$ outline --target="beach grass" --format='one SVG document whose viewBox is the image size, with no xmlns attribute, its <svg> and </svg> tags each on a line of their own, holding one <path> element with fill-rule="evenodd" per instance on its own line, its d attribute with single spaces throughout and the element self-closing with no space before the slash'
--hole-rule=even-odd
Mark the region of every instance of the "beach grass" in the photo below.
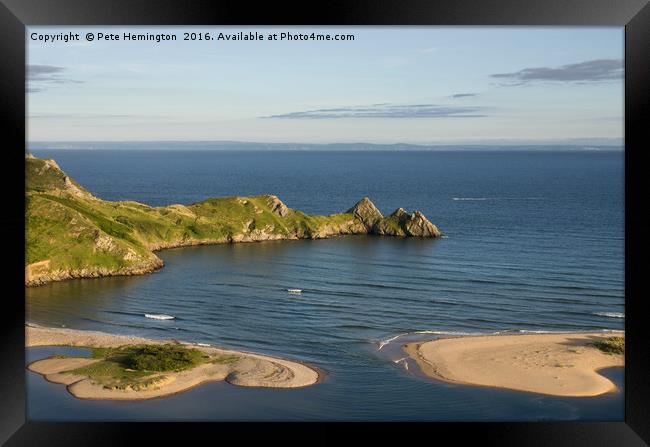
<svg viewBox="0 0 650 447">
<path fill-rule="evenodd" d="M 239 356 L 235 355 L 217 355 L 210 358 L 212 359 L 208 361 L 208 363 L 217 364 L 230 364 L 235 362 L 239 360 L 240 358 Z"/>
<path fill-rule="evenodd" d="M 109 389 L 144 389 L 164 379 L 159 373 L 166 372 L 177 372 L 190 369 L 204 363 L 229 363 L 238 360 L 237 356 L 208 355 L 196 349 L 177 344 L 167 343 L 169 344 L 143 344 L 118 347 L 91 347 L 91 357 L 100 361 L 70 371 L 70 373 L 85 376 Z"/>
<path fill-rule="evenodd" d="M 100 383 L 107 388 L 112 388 L 121 389 L 138 384 L 142 378 L 146 377 L 152 374 L 151 372 L 130 370 L 118 363 L 110 360 L 104 360 L 69 371 L 74 374 L 87 376 L 96 383 Z"/>
<path fill-rule="evenodd" d="M 596 347 L 602 351 L 609 354 L 624 354 L 625 348 L 625 338 L 616 336 L 617 337 L 609 337 L 603 340 L 591 344 Z"/>
<path fill-rule="evenodd" d="M 153 371 L 160 372 L 185 370 L 196 366 L 204 361 L 204 356 L 202 352 L 196 349 L 174 344 L 164 344 L 162 345 L 137 345 L 129 348 L 129 352 L 119 359 L 123 364 L 130 369 L 138 371 Z"/>
</svg>

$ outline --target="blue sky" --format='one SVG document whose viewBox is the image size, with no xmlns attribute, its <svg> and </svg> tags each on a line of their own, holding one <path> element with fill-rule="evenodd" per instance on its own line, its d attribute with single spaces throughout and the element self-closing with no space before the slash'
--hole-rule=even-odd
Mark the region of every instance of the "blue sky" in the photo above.
<svg viewBox="0 0 650 447">
<path fill-rule="evenodd" d="M 33 141 L 96 141 L 219 140 L 307 143 L 364 142 L 374 143 L 457 144 L 514 141 L 563 143 L 585 139 L 619 142 L 623 136 L 623 66 L 624 32 L 622 27 L 251 27 L 166 27 L 144 28 L 100 27 L 30 27 L 27 33 L 28 89 L 28 140 Z M 256 32 L 265 35 L 282 32 L 356 35 L 354 41 L 182 41 L 183 31 L 219 33 Z M 85 41 L 85 33 L 175 33 L 180 40 L 167 42 Z M 82 41 L 48 43 L 30 40 L 31 33 L 52 34 L 78 32 Z"/>
</svg>

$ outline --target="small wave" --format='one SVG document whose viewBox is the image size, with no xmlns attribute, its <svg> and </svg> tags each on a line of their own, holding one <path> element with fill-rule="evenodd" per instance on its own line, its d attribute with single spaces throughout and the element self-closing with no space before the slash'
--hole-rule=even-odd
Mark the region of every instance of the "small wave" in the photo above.
<svg viewBox="0 0 650 447">
<path fill-rule="evenodd" d="M 145 314 L 143 315 L 147 318 L 159 320 L 171 320 L 177 318 L 175 317 L 170 315 L 162 314 Z"/>
<path fill-rule="evenodd" d="M 594 312 L 593 314 L 595 315 L 613 318 L 625 318 L 625 314 L 624 313 L 616 312 Z"/>
<path fill-rule="evenodd" d="M 378 350 L 380 350 L 386 345 L 392 341 L 404 335 L 407 335 L 407 333 L 405 333 L 396 336 L 389 339 L 380 341 Z"/>
<path fill-rule="evenodd" d="M 525 334 L 563 334 L 580 333 L 603 332 L 603 333 L 610 332 L 619 332 L 619 330 L 614 329 L 609 329 L 577 330 L 529 330 L 519 329 L 512 331 L 504 331 L 504 333 L 512 332 L 516 333 Z"/>
<path fill-rule="evenodd" d="M 378 350 L 380 350 L 385 346 L 398 338 L 409 335 L 423 334 L 446 335 L 464 336 L 471 335 L 491 335 L 499 333 L 495 332 L 484 334 L 485 333 L 475 332 L 449 331 L 442 331 L 424 330 L 422 331 L 415 331 L 403 333 L 397 335 L 388 339 L 379 341 L 379 345 Z"/>
<path fill-rule="evenodd" d="M 507 331 L 505 332 L 510 332 L 522 334 L 558 334 L 575 332 L 577 331 L 565 331 L 557 330 L 559 331 L 545 330 L 534 330 L 516 329 L 518 330 Z"/>
<path fill-rule="evenodd" d="M 131 312 L 121 311 L 107 310 L 103 310 L 104 313 L 109 314 L 117 315 L 136 316 L 141 316 L 142 314 L 143 313 L 135 311 Z"/>
<path fill-rule="evenodd" d="M 542 200 L 544 197 L 453 197 L 452 200 L 457 201 L 478 201 L 499 200 Z"/>
<path fill-rule="evenodd" d="M 405 357 L 397 360 L 394 360 L 394 363 L 398 364 L 401 362 L 403 363 L 404 367 L 408 372 L 409 368 L 407 360 L 409 358 Z"/>
</svg>

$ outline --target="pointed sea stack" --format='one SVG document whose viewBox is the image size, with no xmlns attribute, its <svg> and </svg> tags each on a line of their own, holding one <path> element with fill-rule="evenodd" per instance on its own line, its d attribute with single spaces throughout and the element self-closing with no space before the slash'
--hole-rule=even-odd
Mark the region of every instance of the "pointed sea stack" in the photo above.
<svg viewBox="0 0 650 447">
<path fill-rule="evenodd" d="M 375 227 L 383 218 L 382 214 L 368 197 L 364 197 L 346 212 L 352 214 L 361 221 L 368 231 L 369 233 L 373 231 Z"/>
<path fill-rule="evenodd" d="M 421 212 L 417 211 L 410 213 L 406 212 L 403 208 L 398 208 L 389 216 L 379 221 L 375 227 L 375 233 L 380 235 L 436 238 L 442 236 L 442 234 L 437 227 L 428 220 Z"/>
<path fill-rule="evenodd" d="M 421 212 L 416 210 L 411 214 L 405 212 L 405 218 L 401 221 L 405 232 L 408 236 L 427 237 L 440 237 L 442 234 L 439 229 L 424 216 Z"/>
</svg>

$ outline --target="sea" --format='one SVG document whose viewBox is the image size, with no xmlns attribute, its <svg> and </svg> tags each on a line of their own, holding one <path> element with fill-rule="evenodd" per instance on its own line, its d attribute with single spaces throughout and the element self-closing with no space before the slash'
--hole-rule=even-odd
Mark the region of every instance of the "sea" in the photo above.
<svg viewBox="0 0 650 447">
<path fill-rule="evenodd" d="M 522 150 L 406 151 L 340 150 L 126 150 L 32 150 L 36 156 L 54 159 L 67 174 L 100 198 L 113 201 L 132 200 L 155 206 L 192 203 L 212 197 L 275 194 L 291 208 L 323 215 L 345 211 L 367 195 L 386 216 L 399 207 L 423 212 L 445 235 L 440 239 L 347 236 L 323 240 L 279 241 L 179 248 L 158 252 L 166 267 L 144 276 L 72 280 L 26 289 L 26 321 L 33 324 L 197 342 L 296 359 L 324 370 L 324 381 L 307 388 L 280 390 L 239 387 L 222 382 L 205 384 L 174 396 L 138 402 L 89 401 L 75 398 L 61 385 L 51 384 L 38 375 L 27 371 L 27 415 L 30 420 L 108 420 L 457 421 L 624 420 L 623 367 L 603 371 L 622 391 L 589 398 L 563 398 L 501 389 L 445 383 L 426 378 L 400 348 L 404 342 L 470 334 L 624 330 L 624 151 Z M 27 361 L 67 352 L 70 348 L 28 348 Z M 174 315 L 172 321 L 146 318 L 146 313 Z M 290 288 L 303 289 L 301 294 L 287 293 Z"/>
</svg>

